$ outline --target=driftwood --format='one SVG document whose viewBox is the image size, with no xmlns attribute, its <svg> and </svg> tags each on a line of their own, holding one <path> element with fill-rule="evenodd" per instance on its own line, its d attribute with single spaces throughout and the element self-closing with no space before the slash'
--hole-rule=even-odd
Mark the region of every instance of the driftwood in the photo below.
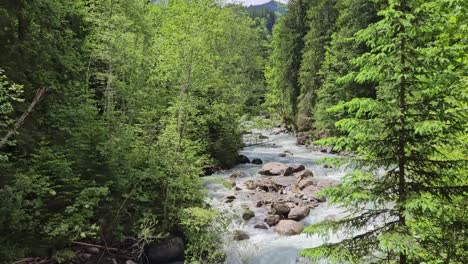
<svg viewBox="0 0 468 264">
<path fill-rule="evenodd" d="M 1 149 L 7 146 L 7 143 L 11 136 L 12 137 L 23 124 L 25 120 L 28 116 L 33 110 L 36 105 L 42 100 L 46 90 L 46 88 L 42 88 L 38 90 L 37 90 L 36 94 L 33 99 L 33 100 L 26 110 L 16 122 L 12 129 L 8 131 L 8 132 L 0 141 L 0 149 Z"/>
<path fill-rule="evenodd" d="M 70 243 L 77 245 L 89 247 L 92 247 L 102 249 L 104 250 L 118 252 L 119 250 L 120 249 L 109 247 L 108 247 L 100 245 L 87 243 L 75 241 L 73 241 Z"/>
</svg>

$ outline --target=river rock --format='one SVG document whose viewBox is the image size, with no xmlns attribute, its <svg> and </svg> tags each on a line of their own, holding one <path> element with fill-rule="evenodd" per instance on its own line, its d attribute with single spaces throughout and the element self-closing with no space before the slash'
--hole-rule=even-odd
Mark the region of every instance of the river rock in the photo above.
<svg viewBox="0 0 468 264">
<path fill-rule="evenodd" d="M 262 160 L 258 158 L 254 158 L 252 161 L 252 165 L 253 164 L 259 165 L 264 163 L 263 162 Z"/>
<path fill-rule="evenodd" d="M 231 178 L 228 178 L 227 180 L 226 178 L 224 182 L 226 187 L 231 188 L 232 188 L 236 186 L 236 182 L 235 179 Z"/>
<path fill-rule="evenodd" d="M 272 179 L 268 178 L 266 179 L 261 179 L 256 181 L 255 183 L 257 187 L 258 190 L 261 190 L 267 192 L 277 192 L 281 189 L 280 188 Z"/>
<path fill-rule="evenodd" d="M 301 191 L 305 194 L 312 195 L 314 195 L 319 191 L 320 191 L 320 188 L 315 185 L 310 185 L 306 187 Z"/>
<path fill-rule="evenodd" d="M 286 204 L 284 203 L 274 202 L 276 203 L 272 203 L 271 207 L 272 211 L 272 213 L 281 216 L 287 216 L 290 211 L 290 207 Z"/>
<path fill-rule="evenodd" d="M 313 184 L 315 183 L 311 180 L 307 179 L 305 179 L 301 180 L 298 184 L 298 187 L 302 190 L 309 186 L 315 185 Z"/>
<path fill-rule="evenodd" d="M 244 186 L 245 185 L 247 189 L 251 190 L 255 190 L 257 187 L 256 181 L 255 183 L 253 180 L 248 180 L 244 182 Z"/>
<path fill-rule="evenodd" d="M 287 170 L 289 166 L 285 164 L 277 162 L 270 162 L 266 164 L 262 166 L 262 168 L 258 173 L 262 175 L 274 176 L 281 175 Z"/>
<path fill-rule="evenodd" d="M 267 215 L 266 219 L 265 217 L 265 221 L 269 226 L 273 226 L 279 223 L 280 219 L 281 218 L 277 215 Z"/>
<path fill-rule="evenodd" d="M 297 139 L 296 141 L 297 145 L 305 145 L 307 143 L 307 139 L 308 135 L 306 133 L 302 132 L 297 134 Z"/>
<path fill-rule="evenodd" d="M 301 164 L 289 164 L 290 168 L 291 166 L 293 170 L 293 173 L 297 173 L 305 170 L 305 166 Z"/>
<path fill-rule="evenodd" d="M 234 230 L 234 240 L 238 241 L 245 240 L 249 239 L 251 237 L 244 231 L 240 230 L 236 230 L 235 232 Z"/>
<path fill-rule="evenodd" d="M 283 153 L 293 156 L 294 155 L 291 151 L 287 150 L 286 149 Z"/>
<path fill-rule="evenodd" d="M 312 171 L 307 169 L 308 170 L 303 170 L 299 172 L 296 173 L 295 176 L 297 182 L 299 182 L 304 179 L 309 178 L 314 176 L 314 175 Z"/>
<path fill-rule="evenodd" d="M 339 185 L 339 181 L 333 180 L 323 180 L 321 181 L 320 181 L 316 183 L 317 187 L 319 187 L 321 189 L 329 187 L 331 187 Z"/>
<path fill-rule="evenodd" d="M 309 207 L 303 206 L 297 206 L 293 208 L 292 208 L 288 215 L 288 219 L 296 220 L 298 221 L 308 216 L 310 212 L 310 211 Z"/>
<path fill-rule="evenodd" d="M 290 177 L 279 176 L 275 177 L 272 177 L 271 180 L 277 185 L 285 187 L 292 185 L 294 185 L 296 183 L 293 177 Z"/>
<path fill-rule="evenodd" d="M 268 229 L 267 225 L 266 225 L 263 223 L 259 223 L 255 225 L 254 228 L 259 229 Z"/>
<path fill-rule="evenodd" d="M 255 213 L 251 210 L 248 208 L 246 209 L 245 209 L 242 215 L 242 218 L 246 221 L 254 217 L 255 215 Z"/>
<path fill-rule="evenodd" d="M 146 255 L 149 264 L 166 263 L 170 262 L 183 260 L 185 247 L 184 243 L 182 238 L 176 237 L 172 237 L 159 242 L 154 242 L 149 245 L 146 251 Z"/>
<path fill-rule="evenodd" d="M 294 171 L 294 168 L 290 166 L 289 165 L 285 171 L 284 170 L 283 176 L 289 176 L 293 175 Z"/>
<path fill-rule="evenodd" d="M 232 179 L 243 178 L 247 177 L 247 174 L 244 172 L 240 171 L 236 171 L 234 172 L 228 177 Z"/>
<path fill-rule="evenodd" d="M 293 220 L 280 220 L 278 224 L 274 227 L 274 231 L 282 235 L 293 236 L 291 235 L 296 235 L 300 234 L 303 230 L 305 226 L 301 223 L 297 222 Z"/>
<path fill-rule="evenodd" d="M 250 162 L 249 158 L 244 155 L 239 155 L 237 159 L 237 163 L 240 164 L 245 164 L 250 163 Z"/>
<path fill-rule="evenodd" d="M 285 153 L 279 153 L 278 156 L 281 157 L 287 157 L 287 154 Z"/>
</svg>

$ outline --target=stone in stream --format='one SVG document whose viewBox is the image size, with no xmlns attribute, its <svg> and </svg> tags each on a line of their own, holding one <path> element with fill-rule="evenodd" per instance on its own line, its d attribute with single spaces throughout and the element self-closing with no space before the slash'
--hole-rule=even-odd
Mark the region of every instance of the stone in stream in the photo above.
<svg viewBox="0 0 468 264">
<path fill-rule="evenodd" d="M 302 190 L 303 195 L 304 194 L 308 194 L 309 196 L 312 195 L 312 196 L 319 191 L 320 191 L 320 188 L 314 185 L 310 185 L 306 187 Z"/>
<path fill-rule="evenodd" d="M 267 225 L 266 225 L 263 223 L 259 223 L 255 225 L 254 228 L 259 229 L 268 229 Z"/>
<path fill-rule="evenodd" d="M 262 169 L 257 172 L 262 175 L 273 176 L 282 175 L 287 170 L 289 166 L 285 164 L 278 162 L 270 162 L 268 163 L 263 165 Z"/>
<path fill-rule="evenodd" d="M 293 175 L 294 171 L 294 168 L 290 166 L 288 166 L 285 171 L 284 170 L 283 176 L 289 176 Z"/>
<path fill-rule="evenodd" d="M 274 227 L 274 231 L 282 235 L 293 236 L 291 235 L 296 235 L 300 234 L 304 230 L 304 226 L 302 223 L 294 221 L 295 220 L 280 220 L 278 224 Z"/>
<path fill-rule="evenodd" d="M 252 165 L 253 164 L 259 165 L 264 163 L 263 162 L 262 160 L 258 158 L 254 158 L 252 161 Z"/>
<path fill-rule="evenodd" d="M 298 187 L 302 190 L 306 188 L 307 187 L 314 185 L 314 182 L 312 180 L 306 179 L 301 180 L 298 184 Z"/>
<path fill-rule="evenodd" d="M 281 157 L 285 157 L 288 155 L 285 153 L 279 153 L 278 156 Z"/>
<path fill-rule="evenodd" d="M 244 182 L 244 186 L 245 185 L 247 189 L 251 190 L 255 190 L 257 188 L 257 184 L 252 180 L 248 180 Z"/>
<path fill-rule="evenodd" d="M 321 181 L 317 181 L 316 185 L 321 189 L 329 187 L 331 187 L 339 185 L 339 181 L 333 180 L 323 180 Z"/>
<path fill-rule="evenodd" d="M 296 142 L 298 146 L 299 145 L 306 145 L 308 136 L 309 135 L 303 132 L 299 133 L 298 133 Z"/>
<path fill-rule="evenodd" d="M 238 241 L 245 240 L 249 239 L 250 237 L 245 231 L 239 230 L 235 230 L 234 233 L 234 240 Z"/>
<path fill-rule="evenodd" d="M 267 216 L 264 221 L 270 226 L 273 226 L 280 222 L 280 217 L 277 215 L 267 215 Z"/>
<path fill-rule="evenodd" d="M 235 196 L 231 195 L 232 196 L 227 196 L 225 202 L 226 203 L 231 203 L 237 198 Z"/>
<path fill-rule="evenodd" d="M 236 186 L 236 182 L 235 179 L 231 178 L 227 178 L 229 179 L 225 179 L 224 182 L 224 186 L 227 188 L 232 188 Z"/>
<path fill-rule="evenodd" d="M 301 164 L 289 164 L 290 168 L 291 166 L 293 170 L 293 173 L 297 173 L 305 170 L 305 166 Z"/>
<path fill-rule="evenodd" d="M 286 204 L 284 203 L 274 202 L 276 203 L 272 203 L 271 207 L 272 211 L 272 213 L 281 216 L 286 217 L 290 211 L 290 207 Z"/>
<path fill-rule="evenodd" d="M 250 162 L 249 158 L 244 155 L 239 155 L 237 159 L 237 163 L 240 164 L 245 164 L 250 163 Z"/>
<path fill-rule="evenodd" d="M 232 173 L 229 177 L 231 179 L 243 178 L 247 177 L 247 174 L 244 172 L 240 171 L 236 171 Z"/>
<path fill-rule="evenodd" d="M 299 182 L 304 179 L 313 177 L 314 175 L 312 171 L 307 169 L 308 170 L 303 170 L 299 172 L 296 173 L 295 176 L 297 182 Z"/>
<path fill-rule="evenodd" d="M 272 179 L 268 178 L 266 179 L 262 179 L 258 180 L 255 182 L 256 186 L 256 189 L 259 190 L 267 192 L 277 192 L 281 189 L 280 188 Z"/>
<path fill-rule="evenodd" d="M 255 215 L 255 213 L 251 210 L 248 208 L 246 209 L 245 209 L 242 215 L 242 218 L 246 221 L 254 217 Z"/>
<path fill-rule="evenodd" d="M 308 216 L 310 212 L 310 211 L 309 207 L 302 206 L 298 206 L 293 208 L 292 208 L 288 215 L 288 219 L 290 219 L 298 221 Z"/>
</svg>

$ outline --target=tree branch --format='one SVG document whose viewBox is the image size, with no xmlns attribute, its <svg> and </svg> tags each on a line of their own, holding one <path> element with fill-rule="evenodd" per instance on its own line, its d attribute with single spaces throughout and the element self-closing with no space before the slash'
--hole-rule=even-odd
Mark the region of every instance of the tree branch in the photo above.
<svg viewBox="0 0 468 264">
<path fill-rule="evenodd" d="M 46 89 L 47 88 L 41 88 L 37 90 L 36 94 L 33 99 L 33 100 L 27 109 L 16 122 L 13 128 L 10 130 L 8 132 L 0 141 L 0 149 L 1 149 L 7 146 L 7 143 L 10 137 L 12 137 L 23 124 L 25 120 L 28 116 L 33 110 L 36 105 L 43 99 Z"/>
</svg>

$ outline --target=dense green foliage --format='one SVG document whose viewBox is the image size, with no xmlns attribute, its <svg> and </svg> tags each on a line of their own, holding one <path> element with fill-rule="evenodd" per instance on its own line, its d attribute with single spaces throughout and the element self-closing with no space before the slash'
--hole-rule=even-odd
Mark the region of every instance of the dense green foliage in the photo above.
<svg viewBox="0 0 468 264">
<path fill-rule="evenodd" d="M 336 151 L 354 151 L 354 157 L 340 161 L 346 163 L 349 171 L 342 181 L 341 186 L 329 188 L 323 191 L 329 202 L 346 208 L 348 213 L 343 219 L 326 221 L 306 228 L 305 232 L 326 235 L 331 231 L 347 235 L 341 241 L 328 243 L 318 247 L 305 250 L 302 254 L 317 261 L 323 258 L 339 263 L 466 263 L 468 259 L 466 248 L 468 222 L 463 208 L 467 207 L 468 189 L 467 146 L 466 130 L 467 74 L 468 70 L 467 57 L 468 44 L 465 37 L 467 33 L 467 6 L 465 1 L 401 1 L 383 3 L 378 13 L 379 19 L 355 35 L 355 40 L 369 48 L 368 52 L 358 54 L 352 60 L 356 68 L 339 74 L 340 89 L 347 89 L 349 84 L 366 87 L 374 83 L 376 92 L 375 98 L 356 94 L 351 98 L 344 90 L 339 102 L 332 104 L 327 112 L 337 115 L 336 129 L 340 132 L 337 136 L 319 140 L 319 144 L 332 145 Z"/>
<path fill-rule="evenodd" d="M 299 73 L 302 57 L 302 52 L 304 45 L 304 37 L 308 29 L 307 10 L 310 2 L 301 0 L 296 0 L 288 2 L 288 12 L 279 22 L 274 30 L 271 46 L 271 53 L 265 74 L 267 79 L 268 86 L 270 91 L 267 94 L 266 105 L 273 114 L 278 114 L 284 124 L 297 128 L 295 118 L 298 111 L 298 103 L 300 94 Z"/>
<path fill-rule="evenodd" d="M 205 167 L 214 164 L 233 166 L 241 145 L 239 122 L 242 113 L 259 102 L 257 91 L 263 89 L 262 73 L 265 49 L 261 44 L 265 29 L 248 17 L 245 9 L 236 6 L 222 7 L 214 1 L 171 1 L 167 3 L 151 3 L 145 0 L 111 1 L 44 1 L 8 0 L 0 3 L 0 69 L 0 121 L 0 136 L 7 134 L 15 126 L 15 120 L 25 112 L 38 89 L 47 88 L 46 95 L 29 114 L 24 122 L 1 150 L 0 176 L 0 260 L 7 261 L 27 256 L 47 256 L 67 246 L 72 240 L 104 241 L 118 247 L 141 241 L 148 242 L 165 236 L 175 228 L 185 228 L 189 240 L 198 243 L 205 237 L 199 232 L 189 232 L 184 212 L 204 210 L 204 193 L 199 177 Z M 191 246 L 187 254 L 194 257 L 210 256 L 200 251 L 214 250 Z"/>
</svg>

